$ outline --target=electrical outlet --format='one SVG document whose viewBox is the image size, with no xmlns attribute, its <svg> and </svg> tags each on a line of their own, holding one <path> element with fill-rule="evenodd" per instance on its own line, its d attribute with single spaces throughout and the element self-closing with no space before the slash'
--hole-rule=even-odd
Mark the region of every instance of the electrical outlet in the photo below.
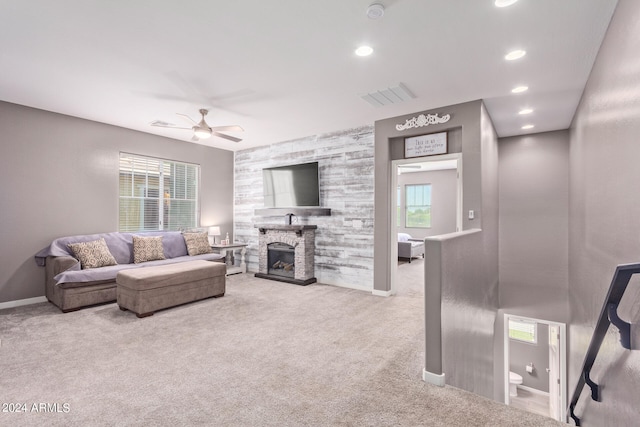
<svg viewBox="0 0 640 427">
<path fill-rule="evenodd" d="M 473 220 L 475 218 L 475 214 L 474 210 L 469 210 L 468 217 L 469 220 Z"/>
</svg>

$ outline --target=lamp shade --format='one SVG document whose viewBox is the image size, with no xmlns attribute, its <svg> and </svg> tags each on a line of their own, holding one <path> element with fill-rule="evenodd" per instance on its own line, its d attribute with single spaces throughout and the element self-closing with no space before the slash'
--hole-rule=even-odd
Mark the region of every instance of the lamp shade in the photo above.
<svg viewBox="0 0 640 427">
<path fill-rule="evenodd" d="M 208 228 L 208 235 L 213 236 L 217 236 L 221 235 L 220 227 L 218 226 L 212 226 Z"/>
</svg>

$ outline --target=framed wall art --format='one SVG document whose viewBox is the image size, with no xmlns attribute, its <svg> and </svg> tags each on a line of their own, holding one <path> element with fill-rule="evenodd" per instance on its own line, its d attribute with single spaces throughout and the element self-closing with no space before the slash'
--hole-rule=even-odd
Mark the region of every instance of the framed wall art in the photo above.
<svg viewBox="0 0 640 427">
<path fill-rule="evenodd" d="M 441 133 L 436 133 L 405 138 L 405 158 L 429 156 L 443 154 L 447 154 L 448 147 L 447 146 L 447 132 L 439 132 Z"/>
</svg>

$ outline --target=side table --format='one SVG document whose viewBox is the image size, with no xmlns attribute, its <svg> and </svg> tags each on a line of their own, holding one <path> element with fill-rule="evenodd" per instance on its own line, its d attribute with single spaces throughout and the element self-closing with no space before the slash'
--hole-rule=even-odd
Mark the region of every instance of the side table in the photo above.
<svg viewBox="0 0 640 427">
<path fill-rule="evenodd" d="M 225 256 L 225 261 L 227 268 L 227 275 L 241 273 L 246 273 L 247 270 L 245 261 L 245 257 L 247 244 L 235 243 L 230 244 L 226 245 L 215 244 L 210 247 L 217 253 Z M 235 265 L 235 261 L 234 252 L 236 249 L 240 249 L 240 261 L 239 265 Z"/>
</svg>

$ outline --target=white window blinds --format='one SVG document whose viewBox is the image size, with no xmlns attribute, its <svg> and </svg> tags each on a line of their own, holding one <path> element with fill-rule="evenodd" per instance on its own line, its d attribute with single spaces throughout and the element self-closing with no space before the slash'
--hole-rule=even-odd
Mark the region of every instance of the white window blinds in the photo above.
<svg viewBox="0 0 640 427">
<path fill-rule="evenodd" d="M 119 172 L 119 231 L 127 232 L 161 230 L 177 230 L 197 227 L 199 210 L 199 186 L 200 166 L 196 165 L 124 153 L 120 153 Z"/>
<path fill-rule="evenodd" d="M 431 228 L 431 184 L 412 184 L 405 186 L 406 193 L 405 202 L 406 210 L 405 227 L 410 228 Z"/>
<path fill-rule="evenodd" d="M 535 322 L 522 319 L 509 319 L 508 328 L 509 326 L 509 338 L 524 341 L 530 343 L 537 343 L 537 323 Z"/>
</svg>

